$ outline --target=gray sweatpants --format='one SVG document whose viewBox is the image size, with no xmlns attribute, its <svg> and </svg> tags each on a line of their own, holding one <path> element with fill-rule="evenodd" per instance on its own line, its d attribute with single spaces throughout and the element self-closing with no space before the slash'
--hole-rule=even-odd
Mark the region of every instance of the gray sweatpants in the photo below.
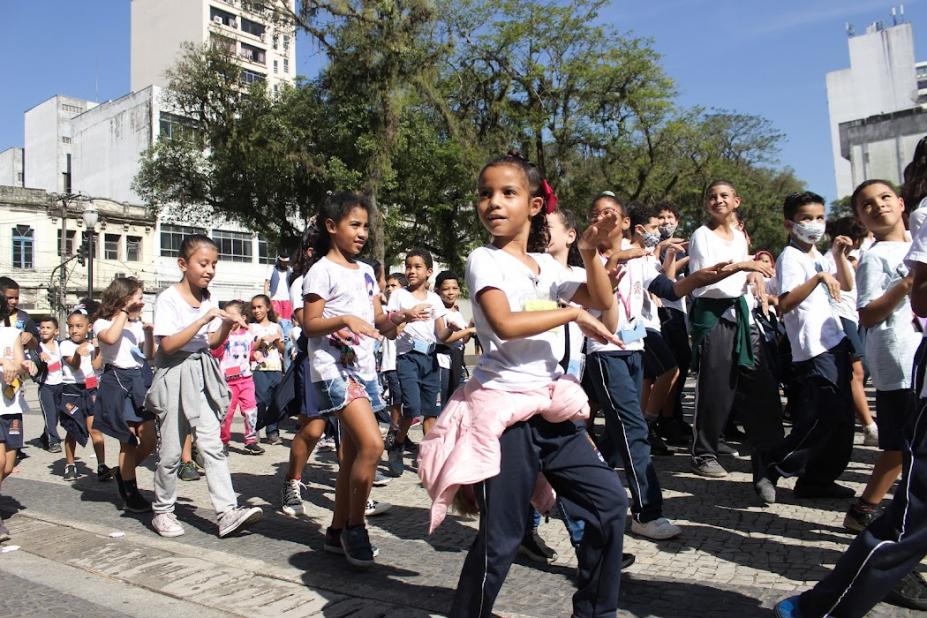
<svg viewBox="0 0 927 618">
<path fill-rule="evenodd" d="M 201 405 L 193 418 L 181 412 L 178 406 L 168 406 L 166 410 L 158 413 L 157 422 L 159 437 L 158 459 L 154 476 L 155 499 L 153 509 L 155 513 L 172 512 L 176 501 L 178 473 L 184 439 L 193 430 L 198 450 L 203 456 L 208 490 L 216 512 L 220 515 L 237 506 L 237 498 L 233 488 L 227 461 L 220 438 L 220 422 L 216 414 L 210 407 L 205 395 L 201 395 Z"/>
</svg>

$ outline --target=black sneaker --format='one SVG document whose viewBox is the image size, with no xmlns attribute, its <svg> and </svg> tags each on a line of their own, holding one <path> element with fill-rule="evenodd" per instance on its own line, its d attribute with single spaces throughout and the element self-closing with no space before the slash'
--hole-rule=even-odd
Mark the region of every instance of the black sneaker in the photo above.
<svg viewBox="0 0 927 618">
<path fill-rule="evenodd" d="M 690 443 L 691 437 L 691 428 L 685 429 L 688 425 L 683 421 L 679 421 L 675 418 L 671 418 L 661 417 L 657 423 L 657 432 L 667 445 L 672 446 L 686 446 Z"/>
<path fill-rule="evenodd" d="M 244 445 L 244 449 L 248 454 L 255 455 L 260 455 L 266 452 L 264 448 L 260 447 L 260 445 L 256 443 L 253 443 Z"/>
<path fill-rule="evenodd" d="M 275 431 L 268 434 L 266 438 L 266 442 L 271 445 L 277 445 L 282 444 L 282 440 L 280 436 L 279 432 Z"/>
<path fill-rule="evenodd" d="M 49 444 L 48 449 L 47 449 L 49 453 L 58 454 L 62 452 L 62 448 L 60 443 L 54 443 L 50 445 Z"/>
<path fill-rule="evenodd" d="M 341 532 L 341 545 L 344 552 L 344 556 L 351 565 L 359 567 L 369 567 L 375 563 L 373 549 L 370 543 L 367 528 L 363 525 L 345 527 Z"/>
<path fill-rule="evenodd" d="M 916 610 L 922 611 L 927 610 L 927 583 L 920 574 L 915 571 L 905 576 L 886 596 L 883 600 L 888 603 Z"/>
<path fill-rule="evenodd" d="M 152 504 L 143 497 L 133 483 L 133 487 L 130 488 L 135 490 L 133 491 L 129 489 L 127 497 L 124 502 L 125 506 L 125 510 L 135 513 L 147 513 L 152 511 Z"/>
<path fill-rule="evenodd" d="M 103 482 L 109 481 L 113 479 L 113 471 L 108 467 L 104 464 L 99 464 L 97 468 L 97 475 L 98 481 Z"/>
<path fill-rule="evenodd" d="M 124 504 L 127 502 L 128 496 L 127 492 L 126 485 L 121 476 L 121 473 L 118 467 L 112 468 L 113 477 L 116 482 L 117 490 L 120 497 Z"/>
<path fill-rule="evenodd" d="M 540 536 L 537 529 L 532 529 L 524 538 L 521 543 L 518 550 L 519 554 L 523 555 L 536 562 L 545 563 L 551 563 L 558 559 L 558 553 L 548 546 Z"/>
<path fill-rule="evenodd" d="M 63 477 L 67 481 L 76 481 L 79 475 L 75 464 L 66 464 Z"/>
<path fill-rule="evenodd" d="M 182 463 L 178 471 L 179 480 L 188 481 L 200 480 L 200 474 L 197 470 L 196 467 L 192 461 L 188 462 Z"/>
<path fill-rule="evenodd" d="M 857 499 L 849 508 L 843 522 L 843 527 L 847 530 L 854 533 L 860 533 L 874 520 L 878 518 L 882 513 L 881 508 L 876 505 L 862 504 Z"/>
<path fill-rule="evenodd" d="M 740 454 L 738 450 L 733 447 L 723 440 L 719 440 L 717 448 L 717 454 L 720 456 L 727 456 L 736 457 Z"/>
<path fill-rule="evenodd" d="M 656 430 L 656 421 L 648 421 L 648 440 L 650 444 L 652 454 L 658 456 L 668 456 L 673 454 Z"/>
<path fill-rule="evenodd" d="M 622 563 L 621 567 L 623 571 L 631 566 L 635 563 L 636 559 L 634 554 L 626 553 L 622 553 Z"/>
<path fill-rule="evenodd" d="M 407 435 L 406 439 L 404 440 L 403 445 L 405 453 L 409 454 L 414 456 L 418 454 L 418 444 L 412 441 L 412 439 Z"/>
<path fill-rule="evenodd" d="M 325 533 L 325 538 L 323 546 L 323 550 L 327 552 L 339 555 L 344 555 L 344 550 L 341 544 L 341 536 L 342 530 L 328 527 Z M 376 558 L 379 554 L 379 550 L 377 546 L 371 544 L 373 555 Z"/>
</svg>

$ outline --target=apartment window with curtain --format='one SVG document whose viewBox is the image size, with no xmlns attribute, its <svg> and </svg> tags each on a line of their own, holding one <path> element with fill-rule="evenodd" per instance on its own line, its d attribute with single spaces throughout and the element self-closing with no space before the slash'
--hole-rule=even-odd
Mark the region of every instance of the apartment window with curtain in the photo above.
<svg viewBox="0 0 927 618">
<path fill-rule="evenodd" d="M 104 237 L 103 254 L 103 259 L 114 260 L 118 260 L 119 258 L 120 251 L 119 251 L 121 239 L 121 235 L 117 234 L 110 234 L 106 233 Z"/>
</svg>

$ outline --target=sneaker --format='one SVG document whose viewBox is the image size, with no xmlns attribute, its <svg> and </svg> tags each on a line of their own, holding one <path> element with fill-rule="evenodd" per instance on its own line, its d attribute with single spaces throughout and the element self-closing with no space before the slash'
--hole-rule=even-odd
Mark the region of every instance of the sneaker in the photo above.
<svg viewBox="0 0 927 618">
<path fill-rule="evenodd" d="M 854 533 L 860 533 L 874 520 L 878 518 L 882 513 L 880 508 L 876 505 L 862 504 L 857 499 L 849 508 L 843 522 L 843 527 L 847 530 Z"/>
<path fill-rule="evenodd" d="M 922 575 L 915 571 L 912 571 L 901 580 L 886 596 L 883 600 L 888 603 L 916 610 L 922 611 L 927 610 L 927 584 Z"/>
<path fill-rule="evenodd" d="M 258 444 L 254 443 L 244 445 L 244 449 L 248 454 L 255 455 L 260 455 L 266 453 L 265 449 Z"/>
<path fill-rule="evenodd" d="M 54 443 L 50 445 L 49 445 L 48 449 L 47 449 L 49 453 L 58 454 L 62 453 L 62 448 L 60 444 L 61 443 Z"/>
<path fill-rule="evenodd" d="M 156 513 L 152 520 L 152 526 L 157 533 L 162 537 L 169 538 L 179 537 L 185 533 L 184 528 L 179 523 L 175 515 L 171 511 L 166 513 Z"/>
<path fill-rule="evenodd" d="M 634 564 L 636 560 L 635 554 L 626 553 L 622 553 L 622 560 L 621 569 L 624 570 L 628 568 Z"/>
<path fill-rule="evenodd" d="M 10 540 L 11 536 L 3 521 L 0 519 L 0 543 Z"/>
<path fill-rule="evenodd" d="M 676 537 L 681 534 L 681 529 L 663 516 L 654 520 L 643 523 L 632 518 L 631 525 L 631 529 L 632 533 L 654 540 L 664 540 Z"/>
<path fill-rule="evenodd" d="M 673 454 L 658 433 L 656 429 L 656 421 L 648 421 L 648 441 L 650 444 L 651 454 L 657 456 L 668 456 Z"/>
<path fill-rule="evenodd" d="M 777 618 L 801 618 L 801 614 L 799 608 L 799 596 L 796 595 L 783 600 L 777 603 L 774 608 L 774 616 Z"/>
<path fill-rule="evenodd" d="M 258 507 L 254 507 L 238 506 L 224 513 L 219 516 L 218 525 L 219 528 L 218 535 L 221 538 L 225 537 L 258 521 L 262 518 L 262 510 Z"/>
<path fill-rule="evenodd" d="M 116 482 L 117 490 L 120 497 L 124 504 L 126 502 L 128 497 L 126 487 L 126 485 L 121 476 L 121 473 L 118 467 L 114 467 L 113 470 L 113 477 Z"/>
<path fill-rule="evenodd" d="M 341 531 L 340 540 L 344 555 L 348 562 L 352 565 L 360 567 L 368 567 L 374 564 L 374 556 L 373 549 L 370 543 L 367 528 L 363 525 L 357 525 L 359 526 L 347 527 Z"/>
<path fill-rule="evenodd" d="M 823 484 L 816 484 L 802 483 L 800 479 L 795 485 L 794 492 L 797 497 L 808 499 L 848 499 L 855 496 L 855 491 L 848 487 L 840 485 L 835 482 Z"/>
<path fill-rule="evenodd" d="M 523 539 L 518 549 L 518 553 L 536 562 L 548 564 L 558 560 L 558 553 L 548 546 L 540 536 L 537 529 L 532 529 Z"/>
<path fill-rule="evenodd" d="M 278 431 L 267 433 L 266 442 L 271 445 L 278 445 L 282 444 L 282 440 Z"/>
<path fill-rule="evenodd" d="M 63 477 L 67 481 L 76 481 L 79 475 L 75 464 L 66 464 Z"/>
<path fill-rule="evenodd" d="M 719 440 L 717 448 L 717 455 L 736 457 L 740 455 L 739 451 L 723 440 Z"/>
<path fill-rule="evenodd" d="M 392 506 L 390 503 L 380 502 L 370 499 L 366 501 L 365 516 L 369 517 L 379 515 L 389 510 Z"/>
<path fill-rule="evenodd" d="M 395 444 L 388 452 L 388 467 L 390 474 L 394 477 L 398 477 L 402 476 L 404 469 L 404 463 L 403 459 L 404 445 L 400 443 L 401 444 Z"/>
<path fill-rule="evenodd" d="M 873 424 L 863 428 L 864 437 L 862 442 L 863 446 L 873 446 L 877 447 L 879 444 L 879 435 L 877 426 L 874 422 Z"/>
<path fill-rule="evenodd" d="M 403 443 L 404 451 L 408 454 L 414 456 L 418 454 L 418 444 L 416 443 L 407 435 L 407 436 Z"/>
<path fill-rule="evenodd" d="M 776 491 L 775 484 L 768 478 L 762 476 L 754 485 L 754 489 L 762 501 L 766 504 L 774 504 L 776 501 Z"/>
<path fill-rule="evenodd" d="M 336 451 L 336 445 L 335 441 L 333 437 L 324 437 L 319 440 L 317 446 L 317 450 L 324 451 Z"/>
<path fill-rule="evenodd" d="M 112 469 L 111 469 L 104 464 L 99 464 L 97 468 L 97 477 L 99 482 L 104 482 L 112 480 L 114 478 Z"/>
<path fill-rule="evenodd" d="M 327 552 L 340 555 L 344 555 L 344 551 L 341 545 L 341 529 L 335 529 L 331 527 L 327 527 L 324 539 L 323 550 Z M 374 558 L 379 555 L 379 550 L 377 546 L 371 544 Z"/>
<path fill-rule="evenodd" d="M 727 471 L 720 465 L 716 459 L 710 458 L 706 459 L 693 459 L 690 464 L 691 470 L 696 474 L 704 477 L 713 478 L 723 478 L 727 476 Z"/>
<path fill-rule="evenodd" d="M 378 487 L 382 487 L 387 485 L 391 482 L 392 478 L 383 474 L 383 473 L 377 470 L 373 482 L 373 486 Z"/>
<path fill-rule="evenodd" d="M 135 513 L 146 513 L 152 511 L 152 506 L 150 502 L 143 497 L 133 483 L 127 486 L 127 497 L 124 501 L 124 506 L 125 510 Z"/>
<path fill-rule="evenodd" d="M 198 448 L 198 444 L 194 441 L 191 447 L 191 460 L 195 465 L 197 470 L 204 470 L 205 462 L 202 454 Z"/>
<path fill-rule="evenodd" d="M 192 461 L 181 464 L 178 473 L 179 480 L 190 481 L 199 480 L 200 474 Z"/>
<path fill-rule="evenodd" d="M 675 418 L 671 418 L 661 417 L 657 423 L 657 431 L 667 445 L 672 446 L 687 446 L 691 439 L 691 429 L 685 422 Z"/>
<path fill-rule="evenodd" d="M 304 505 L 301 496 L 301 484 L 299 480 L 295 479 L 288 479 L 285 482 L 281 491 L 281 509 L 283 513 L 294 518 L 304 513 Z"/>
</svg>

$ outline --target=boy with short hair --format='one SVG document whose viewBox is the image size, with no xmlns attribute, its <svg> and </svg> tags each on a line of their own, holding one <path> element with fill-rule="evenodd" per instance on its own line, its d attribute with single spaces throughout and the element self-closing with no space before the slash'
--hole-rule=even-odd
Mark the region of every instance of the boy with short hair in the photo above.
<svg viewBox="0 0 927 618">
<path fill-rule="evenodd" d="M 20 299 L 20 287 L 18 283 L 10 277 L 4 276 L 0 276 L 0 293 L 5 297 L 12 317 L 16 322 L 12 325 L 22 332 L 21 341 L 24 347 L 24 352 L 28 353 L 29 349 L 35 349 L 39 336 L 38 328 L 35 323 L 27 313 L 18 307 Z"/>
<path fill-rule="evenodd" d="M 43 316 L 38 320 L 39 340 L 39 358 L 41 362 L 38 374 L 34 377 L 38 383 L 38 395 L 45 422 L 45 428 L 42 438 L 43 443 L 48 451 L 52 453 L 60 453 L 62 448 L 60 444 L 61 440 L 57 430 L 58 414 L 62 404 L 61 397 L 63 387 L 62 360 L 58 344 L 59 328 L 57 319 L 52 316 Z"/>
<path fill-rule="evenodd" d="M 780 254 L 776 266 L 779 307 L 792 349 L 795 401 L 791 402 L 793 428 L 789 435 L 769 447 L 755 449 L 752 455 L 754 489 L 766 504 L 774 503 L 776 499 L 775 485 L 780 477 L 799 476 L 794 493 L 801 498 L 845 498 L 853 495 L 853 490 L 835 483 L 848 464 L 852 449 L 854 407 L 850 393 L 850 350 L 840 321 L 831 303 L 839 301 L 840 289 L 851 290 L 852 286 L 845 250 L 836 252 L 836 274 L 827 271 L 827 262 L 815 246 L 825 233 L 825 199 L 811 191 L 787 195 L 783 206 L 784 224 L 790 235 L 790 243 Z M 848 246 L 853 242 L 839 235 L 833 242 L 837 247 Z"/>
</svg>

